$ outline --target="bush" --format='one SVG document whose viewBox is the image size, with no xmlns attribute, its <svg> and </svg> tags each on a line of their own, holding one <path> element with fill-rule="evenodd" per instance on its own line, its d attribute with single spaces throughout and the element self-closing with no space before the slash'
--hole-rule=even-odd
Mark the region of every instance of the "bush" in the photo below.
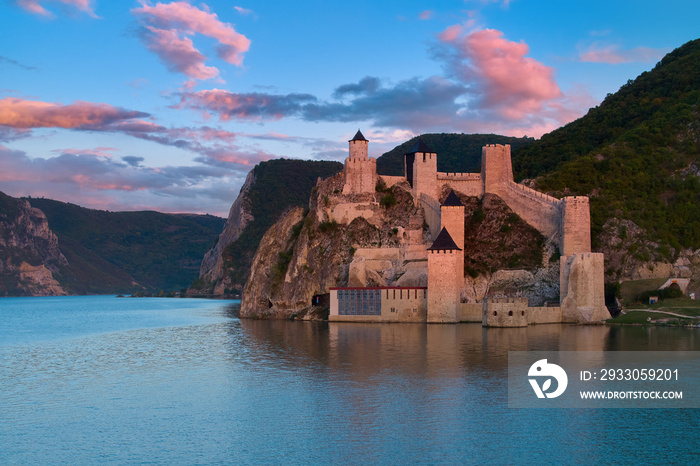
<svg viewBox="0 0 700 466">
<path fill-rule="evenodd" d="M 661 290 L 649 290 L 642 293 L 635 299 L 638 301 L 644 303 L 648 303 L 651 296 L 658 296 L 659 300 L 678 298 L 683 296 L 683 294 L 679 287 L 673 287 L 673 285 L 668 287 Z"/>
<path fill-rule="evenodd" d="M 380 201 L 380 205 L 386 208 L 389 208 L 397 204 L 397 201 L 395 197 L 392 192 L 390 192 L 386 194 L 386 195 L 382 197 Z"/>
<path fill-rule="evenodd" d="M 337 229 L 338 223 L 334 220 L 330 220 L 332 221 L 325 221 L 320 223 L 319 226 L 319 230 L 324 233 L 328 232 L 329 231 Z"/>
</svg>

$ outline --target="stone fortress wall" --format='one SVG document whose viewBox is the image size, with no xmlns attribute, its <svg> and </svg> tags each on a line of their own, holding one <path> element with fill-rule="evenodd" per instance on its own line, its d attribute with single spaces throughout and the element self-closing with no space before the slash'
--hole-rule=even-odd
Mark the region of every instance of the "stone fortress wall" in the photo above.
<svg viewBox="0 0 700 466">
<path fill-rule="evenodd" d="M 376 159 L 367 157 L 367 141 L 359 130 L 354 139 L 350 141 L 350 152 L 345 164 L 345 185 L 342 193 L 374 193 L 377 180 L 381 178 L 388 186 L 407 181 L 414 198 L 423 210 L 433 240 L 442 236 L 445 230 L 452 246 L 441 249 L 437 240 L 428 252 L 427 322 L 481 321 L 484 326 L 513 327 L 541 323 L 566 322 L 591 322 L 610 318 L 604 303 L 604 287 L 603 283 L 604 255 L 591 252 L 589 201 L 587 197 L 566 197 L 560 200 L 514 182 L 510 145 L 489 145 L 482 148 L 481 173 L 446 173 L 437 171 L 437 154 L 433 152 L 420 140 L 405 157 L 405 177 L 376 175 Z M 531 308 L 527 306 L 527 300 L 519 298 L 501 299 L 486 299 L 479 305 L 460 303 L 460 290 L 463 283 L 463 250 L 464 245 L 463 212 L 461 221 L 456 221 L 450 206 L 439 205 L 439 195 L 445 187 L 469 196 L 482 196 L 487 193 L 498 195 L 514 212 L 558 246 L 561 254 L 560 285 L 560 307 Z"/>
</svg>

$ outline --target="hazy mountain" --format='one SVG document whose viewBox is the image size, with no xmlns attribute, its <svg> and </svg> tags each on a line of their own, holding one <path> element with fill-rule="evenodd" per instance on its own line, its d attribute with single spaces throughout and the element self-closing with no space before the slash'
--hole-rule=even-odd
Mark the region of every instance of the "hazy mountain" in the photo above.
<svg viewBox="0 0 700 466">
<path fill-rule="evenodd" d="M 47 225 L 58 241 L 57 245 L 66 262 L 53 267 L 53 275 L 68 294 L 132 293 L 139 291 L 150 293 L 165 291 L 177 291 L 186 287 L 197 275 L 201 258 L 215 241 L 224 224 L 224 219 L 208 215 L 166 214 L 151 211 L 135 212 L 112 212 L 89 209 L 75 205 L 48 199 L 29 198 L 28 202 L 48 220 Z"/>
</svg>

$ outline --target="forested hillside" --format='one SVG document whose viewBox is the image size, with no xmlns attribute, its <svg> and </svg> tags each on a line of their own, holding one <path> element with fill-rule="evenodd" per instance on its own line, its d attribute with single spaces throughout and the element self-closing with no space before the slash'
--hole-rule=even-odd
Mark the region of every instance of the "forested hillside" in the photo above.
<svg viewBox="0 0 700 466">
<path fill-rule="evenodd" d="M 517 178 L 537 178 L 536 187 L 557 196 L 572 194 L 590 195 L 593 236 L 595 246 L 606 222 L 613 218 L 630 220 L 647 232 L 647 238 L 659 244 L 656 251 L 640 252 L 640 259 L 656 256 L 671 260 L 669 248 L 700 248 L 700 173 L 698 158 L 700 151 L 700 39 L 685 44 L 666 56 L 651 70 L 628 82 L 617 93 L 609 95 L 600 106 L 590 110 L 587 115 L 547 135 L 530 145 L 514 150 L 513 163 Z"/>
<path fill-rule="evenodd" d="M 67 292 L 73 294 L 118 293 L 177 291 L 187 287 L 198 274 L 201 258 L 216 240 L 224 224 L 224 219 L 208 215 L 168 214 L 150 211 L 134 212 L 114 212 L 95 210 L 48 199 L 30 198 L 30 204 L 45 213 L 49 227 L 58 236 L 58 246 L 68 262 L 67 266 L 61 267 L 58 274 L 54 274 Z"/>
</svg>

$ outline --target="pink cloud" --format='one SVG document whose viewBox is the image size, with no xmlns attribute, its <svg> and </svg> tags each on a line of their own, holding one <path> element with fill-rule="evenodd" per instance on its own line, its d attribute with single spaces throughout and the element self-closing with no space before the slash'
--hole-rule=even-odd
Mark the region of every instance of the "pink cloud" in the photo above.
<svg viewBox="0 0 700 466">
<path fill-rule="evenodd" d="M 219 69 L 204 66 L 205 57 L 194 46 L 189 36 L 198 34 L 218 40 L 217 54 L 222 60 L 238 66 L 242 66 L 243 56 L 250 48 L 250 40 L 245 36 L 235 31 L 232 25 L 220 21 L 215 13 L 211 13 L 205 5 L 203 10 L 184 2 L 160 3 L 152 6 L 142 1 L 142 6 L 131 10 L 148 32 L 142 35 L 148 48 L 158 54 L 162 60 L 168 63 L 169 68 L 181 72 L 190 78 L 201 79 L 209 79 L 219 74 Z"/>
<path fill-rule="evenodd" d="M 523 42 L 513 42 L 503 38 L 503 33 L 497 30 L 486 29 L 455 37 L 454 31 L 443 35 L 443 41 L 453 48 L 454 54 L 449 66 L 458 79 L 464 82 L 478 85 L 478 95 L 475 100 L 476 105 L 498 111 L 503 117 L 513 120 L 522 118 L 529 114 L 540 111 L 547 101 L 561 97 L 562 93 L 554 78 L 554 69 L 526 56 L 530 48 Z"/>
<path fill-rule="evenodd" d="M 52 18 L 54 15 L 40 4 L 42 3 L 53 2 L 62 3 L 73 7 L 93 17 L 98 17 L 95 13 L 92 4 L 95 3 L 91 0 L 16 0 L 17 5 L 30 13 Z"/>
<path fill-rule="evenodd" d="M 462 32 L 462 25 L 454 25 L 448 27 L 444 30 L 437 36 L 440 41 L 447 42 L 451 42 L 455 40 L 459 37 Z"/>
<path fill-rule="evenodd" d="M 239 14 L 244 15 L 250 15 L 255 16 L 255 14 L 253 10 L 245 8 L 238 6 L 234 6 L 234 8 Z"/>
<path fill-rule="evenodd" d="M 579 59 L 582 62 L 589 62 L 613 64 L 636 62 L 654 62 L 664 57 L 671 49 L 666 48 L 661 48 L 657 49 L 645 47 L 639 47 L 632 49 L 623 50 L 618 45 L 603 45 L 599 42 L 595 42 L 584 52 L 580 52 Z"/>
<path fill-rule="evenodd" d="M 431 19 L 434 13 L 434 11 L 430 10 L 426 10 L 422 12 L 418 14 L 418 16 L 420 20 L 427 20 Z"/>
<path fill-rule="evenodd" d="M 18 129 L 49 127 L 72 129 L 82 129 L 111 130 L 127 128 L 134 130 L 158 130 L 159 126 L 151 122 L 140 120 L 138 118 L 150 116 L 146 113 L 126 110 L 103 103 L 94 103 L 79 101 L 66 105 L 8 97 L 0 100 L 0 125 Z"/>
<path fill-rule="evenodd" d="M 208 67 L 204 65 L 205 58 L 194 46 L 192 41 L 188 38 L 180 38 L 176 30 L 169 30 L 159 29 L 148 26 L 147 28 L 150 32 L 146 45 L 148 49 L 156 53 L 165 63 L 168 68 L 172 71 L 180 72 L 191 78 L 203 80 L 215 77 L 219 74 L 219 70 L 215 67 Z"/>
</svg>

